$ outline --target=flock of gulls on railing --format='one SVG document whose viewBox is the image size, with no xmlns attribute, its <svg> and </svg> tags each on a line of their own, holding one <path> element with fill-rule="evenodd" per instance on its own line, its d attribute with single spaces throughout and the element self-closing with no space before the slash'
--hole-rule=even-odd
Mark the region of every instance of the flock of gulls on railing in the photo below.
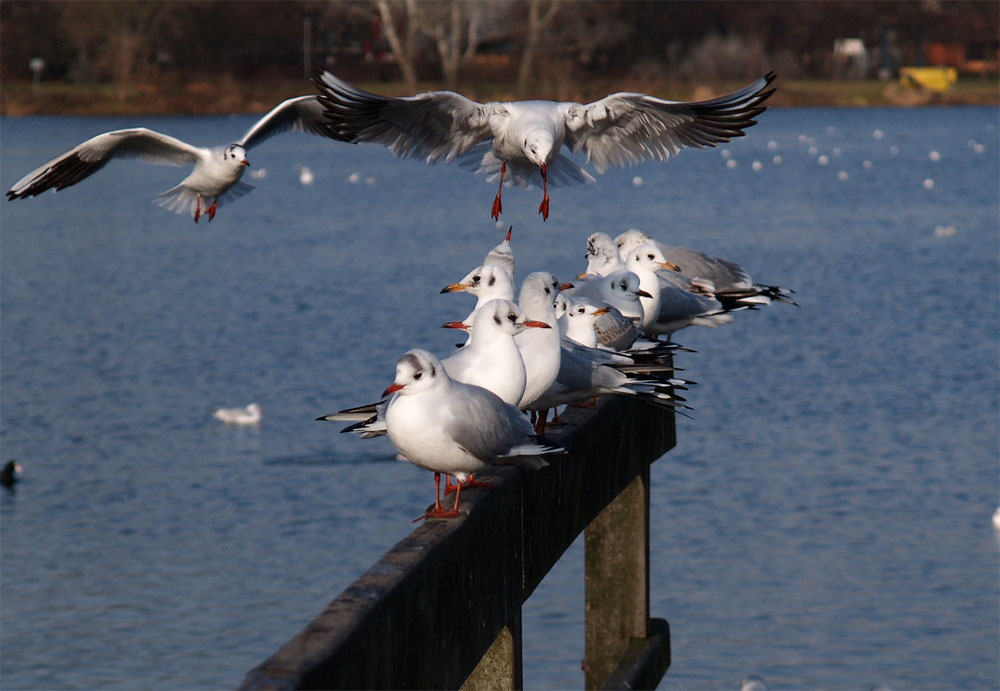
<svg viewBox="0 0 1000 691">
<path fill-rule="evenodd" d="M 541 455 L 562 450 L 544 438 L 549 410 L 610 394 L 628 396 L 682 413 L 687 407 L 678 392 L 694 382 L 676 378 L 671 355 L 682 348 L 669 339 L 674 332 L 691 325 L 714 326 L 731 322 L 733 312 L 792 298 L 779 287 L 755 283 L 739 264 L 690 249 L 668 246 L 635 229 L 613 238 L 600 231 L 587 238 L 587 268 L 570 284 L 543 271 L 524 277 L 515 303 L 514 262 L 510 233 L 477 267 L 440 292 L 468 292 L 478 297 L 475 309 L 464 320 L 444 325 L 467 332 L 467 342 L 443 360 L 424 350 L 410 350 L 397 361 L 395 379 L 379 401 L 318 418 L 352 422 L 345 430 L 367 437 L 386 435 L 406 460 L 435 473 L 435 507 L 417 519 L 457 517 L 462 487 L 481 485 L 473 476 L 497 462 L 536 469 L 546 464 Z M 731 94 L 702 102 L 672 102 L 637 93 L 616 93 L 589 104 L 542 101 L 479 104 L 453 92 L 430 92 L 403 98 L 384 97 L 358 89 L 325 71 L 313 77 L 318 94 L 288 99 L 259 120 L 239 140 L 224 147 L 201 148 L 143 127 L 100 133 L 30 172 L 6 193 L 11 200 L 69 187 L 96 172 L 113 158 L 136 158 L 159 164 L 194 164 L 190 175 L 154 200 L 172 211 L 213 219 L 218 208 L 253 188 L 240 180 L 249 163 L 246 152 L 281 131 L 302 131 L 346 142 L 376 142 L 400 156 L 424 159 L 427 163 L 454 162 L 499 184 L 489 213 L 495 220 L 502 214 L 502 186 L 543 187 L 539 212 L 546 220 L 550 210 L 548 187 L 594 182 L 593 176 L 561 151 L 564 145 L 574 153 L 583 152 L 598 172 L 650 160 L 665 161 L 684 148 L 713 146 L 744 134 L 771 94 L 772 73 Z M 250 425 L 260 420 L 259 406 L 221 410 L 214 415 L 227 422 Z M 454 508 L 445 511 L 440 502 L 440 475 L 456 478 Z"/>
</svg>

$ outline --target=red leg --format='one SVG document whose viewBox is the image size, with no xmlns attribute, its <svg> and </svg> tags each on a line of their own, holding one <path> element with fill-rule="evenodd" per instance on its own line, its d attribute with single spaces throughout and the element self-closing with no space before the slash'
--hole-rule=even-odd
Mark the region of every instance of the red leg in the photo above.
<svg viewBox="0 0 1000 691">
<path fill-rule="evenodd" d="M 499 216 L 502 212 L 502 208 L 501 195 L 506 168 L 506 161 L 502 162 L 500 180 L 498 191 L 493 203 L 491 211 L 491 218 L 494 220 L 498 220 Z"/>
<path fill-rule="evenodd" d="M 452 482 L 450 475 L 446 475 L 445 496 L 456 491 L 457 485 Z"/>
<path fill-rule="evenodd" d="M 544 194 L 543 199 L 539 207 L 539 211 L 543 216 L 543 221 L 547 219 L 549 212 L 549 197 L 547 191 L 547 167 L 545 163 L 540 166 L 543 183 L 543 190 Z"/>
<path fill-rule="evenodd" d="M 194 222 L 197 223 L 201 215 L 201 196 L 199 193 L 196 197 L 196 208 L 194 216 Z"/>
<path fill-rule="evenodd" d="M 462 483 L 462 487 L 467 489 L 470 488 L 479 487 L 491 489 L 496 488 L 492 484 L 475 480 L 475 474 L 470 473 L 464 483 Z M 447 476 L 447 482 L 445 490 L 445 495 L 449 494 L 456 491 L 457 485 L 450 484 L 450 476 Z"/>
<path fill-rule="evenodd" d="M 428 512 L 413 520 L 414 523 L 427 518 L 434 517 L 443 512 L 440 503 L 440 473 L 435 471 L 434 476 L 436 489 L 435 498 L 435 506 L 434 510 Z"/>
<path fill-rule="evenodd" d="M 538 416 L 538 421 L 535 426 L 535 431 L 538 436 L 543 436 L 545 432 L 548 409 L 540 410 Z"/>
<path fill-rule="evenodd" d="M 438 517 L 443 518 L 451 518 L 459 516 L 459 506 L 461 490 L 463 485 L 462 483 L 458 483 L 457 485 L 455 502 L 454 507 L 451 511 L 443 512 L 439 513 Z"/>
<path fill-rule="evenodd" d="M 217 196 L 213 201 L 212 205 L 207 209 L 207 213 L 209 217 L 209 221 L 213 220 L 217 209 Z"/>
</svg>

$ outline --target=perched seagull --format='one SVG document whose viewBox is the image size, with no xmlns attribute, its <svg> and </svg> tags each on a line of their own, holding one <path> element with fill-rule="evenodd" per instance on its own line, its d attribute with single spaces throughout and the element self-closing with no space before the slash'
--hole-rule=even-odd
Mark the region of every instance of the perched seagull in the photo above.
<svg viewBox="0 0 1000 691">
<path fill-rule="evenodd" d="M 626 317 L 641 322 L 643 315 L 643 308 L 640 298 L 651 296 L 640 287 L 640 279 L 635 273 L 627 269 L 621 269 L 604 276 L 596 276 L 574 283 L 573 287 L 565 289 L 565 293 L 573 298 L 585 298 L 597 304 L 603 304 L 614 307 Z"/>
<path fill-rule="evenodd" d="M 526 377 L 524 364 L 514 337 L 527 328 L 551 328 L 546 323 L 528 320 L 516 304 L 508 300 L 493 299 L 489 301 L 478 311 L 471 329 L 463 322 L 448 322 L 443 327 L 470 329 L 469 342 L 441 361 L 442 366 L 451 378 L 457 381 L 487 389 L 509 404 L 518 405 L 525 389 Z M 342 431 L 358 433 L 365 439 L 385 434 L 385 410 L 386 400 L 377 402 L 342 410 L 335 414 L 324 416 L 320 420 L 357 422 Z"/>
<path fill-rule="evenodd" d="M 458 160 L 461 165 L 500 183 L 490 214 L 496 220 L 502 211 L 501 192 L 505 182 L 531 189 L 540 171 L 543 191 L 539 212 L 546 220 L 549 213 L 548 183 L 569 185 L 595 181 L 592 175 L 560 152 L 564 143 L 573 153 L 584 152 L 599 174 L 610 166 L 625 167 L 649 160 L 665 161 L 684 148 L 712 146 L 743 135 L 765 108 L 762 103 L 775 91 L 766 87 L 776 78 L 773 72 L 738 91 L 710 100 L 690 103 L 669 101 L 639 93 L 619 92 L 589 104 L 547 101 L 491 102 L 482 104 L 450 91 L 427 92 L 404 98 L 392 98 L 366 92 L 323 70 L 313 77 L 327 117 L 330 135 L 343 141 L 381 143 L 399 157 L 423 158 L 428 164 Z"/>
<path fill-rule="evenodd" d="M 260 423 L 262 415 L 262 410 L 257 403 L 252 403 L 242 408 L 221 408 L 214 411 L 213 417 L 228 424 L 241 425 L 256 425 Z"/>
<path fill-rule="evenodd" d="M 524 393 L 526 380 L 524 364 L 514 337 L 528 328 L 551 328 L 548 323 L 528 319 L 516 304 L 508 300 L 493 299 L 487 302 L 476 314 L 468 343 L 443 360 L 442 364 L 451 378 L 469 384 L 478 385 L 494 393 L 508 404 L 517 405 Z M 463 322 L 448 322 L 443 327 L 450 328 L 467 328 Z"/>
<path fill-rule="evenodd" d="M 526 388 L 518 407 L 522 409 L 534 409 L 534 403 L 553 383 L 558 373 L 561 353 L 561 339 L 554 307 L 554 301 L 560 290 L 560 282 L 551 274 L 544 272 L 534 272 L 524 279 L 519 295 L 518 303 L 521 309 L 530 319 L 546 323 L 553 327 L 549 330 L 539 329 L 526 330 L 514 337 L 520 350 L 526 371 Z"/>
<path fill-rule="evenodd" d="M 597 348 L 599 343 L 596 328 L 596 322 L 599 317 L 609 311 L 609 306 L 596 306 L 585 298 L 574 299 L 561 294 L 557 297 L 556 306 L 557 316 L 560 311 L 560 304 L 564 305 L 563 312 L 559 317 L 560 330 L 563 336 L 580 345 L 592 348 Z"/>
<path fill-rule="evenodd" d="M 504 241 L 493 248 L 486 256 L 482 265 L 490 265 L 502 267 L 506 270 L 512 280 L 515 278 L 515 263 L 513 251 L 510 243 L 513 226 L 510 226 L 506 234 Z"/>
<path fill-rule="evenodd" d="M 625 268 L 624 262 L 615 241 L 606 233 L 598 232 L 588 237 L 586 257 L 588 264 L 587 269 L 579 274 L 577 278 L 582 279 L 590 277 L 606 276 L 614 272 Z"/>
<path fill-rule="evenodd" d="M 484 265 L 475 268 L 459 281 L 448 285 L 441 289 L 440 294 L 455 292 L 467 292 L 477 297 L 477 302 L 473 310 L 462 322 L 468 328 L 472 328 L 476 315 L 483 305 L 494 299 L 514 300 L 514 286 L 511 276 L 503 267 L 496 265 Z"/>
<path fill-rule="evenodd" d="M 626 263 L 629 270 L 639 276 L 641 289 L 648 293 L 650 297 L 642 297 L 643 316 L 640 328 L 649 336 L 664 334 L 670 335 L 677 330 L 693 325 L 712 327 L 731 322 L 733 318 L 710 291 L 710 286 L 697 291 L 702 284 L 691 280 L 688 290 L 663 277 L 659 272 L 668 271 L 670 266 L 655 245 L 645 244 L 637 247 L 630 253 Z"/>
<path fill-rule="evenodd" d="M 434 354 L 416 348 L 408 352 L 397 363 L 394 383 L 385 390 L 383 397 L 395 393 L 386 410 L 387 435 L 399 452 L 415 465 L 433 471 L 435 476 L 436 495 L 434 508 L 418 518 L 448 518 L 458 516 L 462 484 L 469 474 L 478 473 L 499 462 L 537 470 L 547 464 L 539 455 L 562 450 L 541 443 L 534 435 L 530 424 L 515 407 L 505 403 L 497 396 L 483 388 L 454 381 Z M 454 508 L 450 511 L 443 510 L 440 503 L 440 473 L 454 476 L 459 482 Z"/>
<path fill-rule="evenodd" d="M 694 249 L 666 245 L 652 238 L 642 230 L 632 229 L 619 235 L 614 241 L 621 257 L 627 257 L 637 246 L 645 244 L 654 244 L 666 260 L 672 264 L 674 271 L 689 279 L 702 279 L 711 281 L 714 286 L 716 297 L 737 299 L 743 304 L 768 304 L 773 300 L 795 304 L 787 291 L 775 286 L 754 283 L 746 269 L 740 265 L 724 258 L 712 256 Z M 602 253 L 606 251 L 603 239 L 599 241 Z"/>
<path fill-rule="evenodd" d="M 284 130 L 302 131 L 321 136 L 331 136 L 325 124 L 322 107 L 315 96 L 301 96 L 284 101 L 259 120 L 238 140 L 224 147 L 209 148 L 197 147 L 175 138 L 146 128 L 135 128 L 112 131 L 95 136 L 40 166 L 17 182 L 7 193 L 8 200 L 35 196 L 50 188 L 57 191 L 75 184 L 98 171 L 114 158 L 135 158 L 154 164 L 173 165 L 194 164 L 193 170 L 180 184 L 156 197 L 155 202 L 177 213 L 193 212 L 196 223 L 204 211 L 212 221 L 218 207 L 226 201 L 243 196 L 254 187 L 240 180 L 249 163 L 246 151 Z"/>
</svg>

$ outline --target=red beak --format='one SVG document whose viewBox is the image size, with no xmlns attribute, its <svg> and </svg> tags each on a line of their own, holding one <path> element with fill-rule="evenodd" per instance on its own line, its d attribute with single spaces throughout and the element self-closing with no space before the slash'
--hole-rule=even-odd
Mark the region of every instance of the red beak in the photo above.
<svg viewBox="0 0 1000 691">
<path fill-rule="evenodd" d="M 241 163 L 242 165 L 247 166 L 249 167 L 250 165 L 249 161 L 245 158 L 241 161 Z"/>
<path fill-rule="evenodd" d="M 393 393 L 400 390 L 406 386 L 394 382 L 393 384 L 386 388 L 382 395 L 383 398 L 388 396 Z"/>
<path fill-rule="evenodd" d="M 458 321 L 451 321 L 453 322 L 448 322 L 442 325 L 442 328 L 457 329 L 468 329 L 469 327 L 464 322 Z"/>
<path fill-rule="evenodd" d="M 528 327 L 543 328 L 551 328 L 551 326 L 544 322 L 533 320 L 526 320 L 524 325 Z"/>
<path fill-rule="evenodd" d="M 512 230 L 513 226 L 511 225 L 508 230 L 505 240 L 506 242 L 510 242 Z"/>
</svg>

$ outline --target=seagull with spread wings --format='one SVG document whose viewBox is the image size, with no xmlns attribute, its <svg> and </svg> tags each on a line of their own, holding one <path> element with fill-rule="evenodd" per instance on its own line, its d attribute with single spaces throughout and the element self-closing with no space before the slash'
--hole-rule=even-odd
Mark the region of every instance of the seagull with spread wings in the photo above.
<svg viewBox="0 0 1000 691">
<path fill-rule="evenodd" d="M 178 139 L 143 127 L 117 130 L 99 134 L 38 167 L 18 181 L 7 193 L 8 200 L 35 196 L 51 188 L 57 191 L 78 183 L 101 169 L 113 158 L 132 158 L 155 164 L 174 165 L 194 164 L 192 171 L 181 183 L 157 196 L 155 202 L 177 213 L 193 212 L 196 223 L 204 211 L 211 221 L 223 201 L 241 197 L 254 187 L 239 180 L 248 164 L 246 151 L 275 135 L 288 130 L 302 131 L 321 136 L 331 136 L 325 124 L 322 107 L 315 96 L 307 95 L 285 100 L 258 121 L 238 140 L 224 147 L 208 148 L 194 146 Z"/>
<path fill-rule="evenodd" d="M 538 211 L 546 220 L 549 213 L 548 183 L 554 186 L 594 182 L 593 176 L 560 151 L 564 144 L 574 153 L 583 152 L 599 174 L 610 166 L 625 167 L 649 160 L 666 161 L 684 148 L 713 146 L 739 136 L 756 122 L 753 118 L 765 110 L 763 103 L 773 92 L 774 72 L 735 92 L 703 102 L 674 102 L 639 93 L 619 92 L 589 104 L 548 101 L 489 102 L 482 104 L 450 91 L 429 92 L 401 98 L 384 97 L 358 88 L 323 70 L 313 77 L 326 116 L 329 135 L 348 142 L 378 142 L 400 157 L 422 158 L 429 164 L 456 161 L 492 181 L 499 177 L 499 188 L 491 209 L 491 217 L 497 219 L 502 211 L 501 192 L 504 184 L 532 188 L 540 171 L 544 196 Z"/>
</svg>

